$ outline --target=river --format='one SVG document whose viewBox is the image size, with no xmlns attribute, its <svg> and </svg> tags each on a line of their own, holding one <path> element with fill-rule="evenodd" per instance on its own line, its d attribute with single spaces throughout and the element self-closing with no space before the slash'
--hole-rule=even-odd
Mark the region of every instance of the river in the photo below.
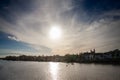
<svg viewBox="0 0 120 80">
<path fill-rule="evenodd" d="M 79 63 L 70 64 L 58 62 L 33 62 L 25 61 L 27 62 L 21 61 L 2 61 L 1 59 L 0 64 L 0 80 L 120 80 L 120 66 L 116 65 L 110 65 L 94 64 L 77 64 Z"/>
</svg>

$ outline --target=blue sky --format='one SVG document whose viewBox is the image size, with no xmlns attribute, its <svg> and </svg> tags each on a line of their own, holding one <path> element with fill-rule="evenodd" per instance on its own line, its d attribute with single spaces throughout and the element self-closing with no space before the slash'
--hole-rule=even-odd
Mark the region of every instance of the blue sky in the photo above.
<svg viewBox="0 0 120 80">
<path fill-rule="evenodd" d="M 0 0 L 0 56 L 7 55 L 23 54 L 42 55 L 51 55 L 56 54 L 63 55 L 69 53 L 71 53 L 69 54 L 87 51 L 94 48 L 99 52 L 102 52 L 112 50 L 117 48 L 120 49 L 120 36 L 119 38 L 120 30 L 120 1 L 118 0 L 65 0 Z M 51 27 L 55 25 L 59 26 L 62 32 L 61 38 L 58 40 L 51 40 L 49 34 Z"/>
</svg>

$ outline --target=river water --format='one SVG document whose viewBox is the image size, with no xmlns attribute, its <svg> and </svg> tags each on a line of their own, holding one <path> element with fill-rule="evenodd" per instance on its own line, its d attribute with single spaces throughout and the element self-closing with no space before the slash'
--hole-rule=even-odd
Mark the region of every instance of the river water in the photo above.
<svg viewBox="0 0 120 80">
<path fill-rule="evenodd" d="M 120 66 L 116 65 L 110 65 L 94 64 L 77 64 L 79 63 L 70 64 L 58 62 L 29 62 L 25 61 L 27 62 L 21 61 L 0 61 L 0 80 L 120 80 Z"/>
</svg>

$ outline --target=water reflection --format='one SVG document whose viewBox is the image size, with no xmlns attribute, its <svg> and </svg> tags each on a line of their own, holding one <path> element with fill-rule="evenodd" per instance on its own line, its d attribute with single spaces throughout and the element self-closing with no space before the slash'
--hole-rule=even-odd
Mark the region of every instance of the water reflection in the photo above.
<svg viewBox="0 0 120 80">
<path fill-rule="evenodd" d="M 57 80 L 57 75 L 58 77 L 57 73 L 58 75 L 59 63 L 50 62 L 49 65 L 51 75 L 52 79 L 53 80 Z"/>
</svg>

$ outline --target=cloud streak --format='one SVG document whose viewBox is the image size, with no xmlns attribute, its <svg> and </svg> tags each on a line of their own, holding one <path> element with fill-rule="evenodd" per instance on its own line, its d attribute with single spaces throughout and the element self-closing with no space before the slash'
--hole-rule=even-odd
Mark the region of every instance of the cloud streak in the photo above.
<svg viewBox="0 0 120 80">
<path fill-rule="evenodd" d="M 120 45 L 117 44 L 120 42 L 119 34 L 120 32 L 120 26 L 119 28 L 120 23 L 120 19 L 118 19 L 114 18 L 119 16 L 120 18 L 120 11 L 118 10 L 110 10 L 112 11 L 105 12 L 100 15 L 96 15 L 95 17 L 91 17 L 89 21 L 84 21 L 83 19 L 87 18 L 88 16 L 85 11 L 82 7 L 82 4 L 80 9 L 79 7 L 79 15 L 77 11 L 75 11 L 76 7 L 77 6 L 73 5 L 72 0 L 37 0 L 31 5 L 32 7 L 31 8 L 35 10 L 21 16 L 24 12 L 22 13 L 17 13 L 16 10 L 10 10 L 11 14 L 16 15 L 17 17 L 14 24 L 2 18 L 0 18 L 0 31 L 5 31 L 3 32 L 8 33 L 13 35 L 17 37 L 14 37 L 8 36 L 8 38 L 13 40 L 20 41 L 31 44 L 31 46 L 38 50 L 43 50 L 43 54 L 45 50 L 48 53 L 52 53 L 50 52 L 57 54 L 74 53 L 82 51 L 85 51 L 90 49 L 95 48 L 99 51 L 105 51 L 110 50 L 114 48 L 120 48 Z M 54 24 L 60 25 L 62 30 L 63 34 L 61 39 L 57 41 L 53 41 L 49 39 L 49 31 L 52 25 L 56 25 Z"/>
</svg>

